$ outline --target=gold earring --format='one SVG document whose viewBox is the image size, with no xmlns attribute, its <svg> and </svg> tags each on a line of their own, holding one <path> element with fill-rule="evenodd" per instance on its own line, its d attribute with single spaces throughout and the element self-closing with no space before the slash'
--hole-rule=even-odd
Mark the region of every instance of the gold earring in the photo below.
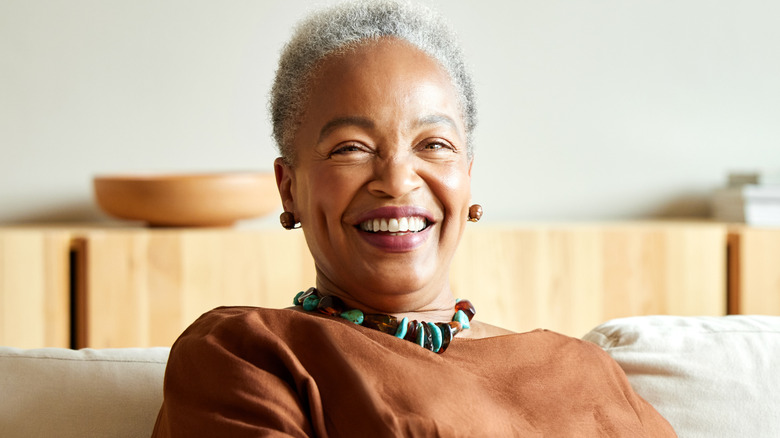
<svg viewBox="0 0 780 438">
<path fill-rule="evenodd" d="M 283 227 L 288 230 L 291 230 L 296 228 L 300 228 L 300 224 L 295 220 L 295 216 L 292 212 L 284 211 L 280 216 L 280 222 Z"/>
<path fill-rule="evenodd" d="M 478 204 L 474 204 L 470 206 L 467 220 L 471 222 L 477 222 L 481 219 L 483 212 L 482 206 Z"/>
</svg>

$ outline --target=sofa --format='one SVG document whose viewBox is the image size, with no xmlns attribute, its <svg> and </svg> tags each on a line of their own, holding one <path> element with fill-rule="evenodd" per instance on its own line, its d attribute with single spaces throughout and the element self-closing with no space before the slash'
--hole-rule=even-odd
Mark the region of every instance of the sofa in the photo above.
<svg viewBox="0 0 780 438">
<path fill-rule="evenodd" d="M 663 316 L 645 316 L 612 320 L 596 327 L 583 338 L 602 347 L 622 366 L 635 390 L 657 408 L 670 422 L 681 437 L 780 437 L 780 317 L 764 316 L 688 317 Z M 162 381 L 169 348 L 82 350 L 48 348 L 26 350 L 0 346 L 0 436 L 8 438 L 53 437 L 148 437 L 151 433 L 162 398 Z"/>
</svg>

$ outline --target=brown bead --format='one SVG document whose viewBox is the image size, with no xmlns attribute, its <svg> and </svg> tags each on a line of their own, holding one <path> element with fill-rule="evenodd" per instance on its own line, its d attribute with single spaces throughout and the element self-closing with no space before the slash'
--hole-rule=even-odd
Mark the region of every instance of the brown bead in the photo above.
<svg viewBox="0 0 780 438">
<path fill-rule="evenodd" d="M 422 324 L 422 329 L 424 333 L 423 339 L 424 343 L 423 347 L 427 349 L 428 350 L 433 351 L 433 343 L 431 329 L 424 321 Z"/>
<path fill-rule="evenodd" d="M 462 325 L 460 322 L 454 321 L 452 321 L 447 324 L 451 327 L 453 337 L 463 330 Z"/>
<path fill-rule="evenodd" d="M 455 311 L 462 310 L 466 315 L 470 322 L 475 315 L 476 311 L 472 303 L 468 300 L 459 300 L 455 305 Z"/>
<path fill-rule="evenodd" d="M 445 323 L 438 323 L 436 324 L 442 332 L 442 342 L 441 347 L 438 353 L 443 353 L 448 347 L 453 337 L 453 332 L 452 328 L 449 324 Z"/>
<path fill-rule="evenodd" d="M 381 332 L 394 335 L 396 332 L 399 324 L 397 318 L 391 315 L 381 314 L 365 314 L 362 326 L 366 327 L 381 331 Z"/>
<path fill-rule="evenodd" d="M 344 310 L 344 305 L 342 301 L 337 297 L 333 296 L 323 296 L 320 300 L 317 306 L 317 311 L 324 314 L 333 316 L 337 316 L 341 314 Z"/>
<path fill-rule="evenodd" d="M 407 333 L 404 339 L 409 341 L 417 343 L 416 342 L 417 337 L 418 321 L 414 320 L 413 321 L 409 321 L 407 325 Z"/>
<path fill-rule="evenodd" d="M 470 206 L 468 216 L 468 220 L 472 222 L 477 222 L 481 219 L 483 212 L 482 206 L 478 204 L 474 204 Z"/>
</svg>

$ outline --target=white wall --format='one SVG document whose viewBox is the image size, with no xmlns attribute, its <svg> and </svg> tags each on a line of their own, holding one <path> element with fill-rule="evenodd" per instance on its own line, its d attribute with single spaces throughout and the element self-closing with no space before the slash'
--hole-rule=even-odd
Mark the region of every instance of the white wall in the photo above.
<svg viewBox="0 0 780 438">
<path fill-rule="evenodd" d="M 707 197 L 731 169 L 780 168 L 780 3 L 772 1 L 652 0 L 624 1 L 550 0 L 492 1 L 433 1 L 458 28 L 477 82 L 480 114 L 472 195 L 492 220 L 595 220 L 707 214 Z M 100 216 L 91 199 L 91 177 L 98 173 L 145 171 L 184 171 L 270 169 L 274 154 L 265 104 L 279 48 L 309 3 L 301 0 L 256 1 L 156 0 L 113 1 L 97 0 L 0 0 L 0 221 L 89 220 Z"/>
</svg>

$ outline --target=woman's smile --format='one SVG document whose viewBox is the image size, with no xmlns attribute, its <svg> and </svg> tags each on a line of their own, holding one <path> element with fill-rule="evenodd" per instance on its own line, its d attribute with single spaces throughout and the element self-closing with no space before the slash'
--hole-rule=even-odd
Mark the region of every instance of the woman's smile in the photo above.
<svg viewBox="0 0 780 438">
<path fill-rule="evenodd" d="M 401 252 L 412 251 L 425 243 L 429 236 L 431 228 L 434 224 L 433 216 L 426 209 L 417 207 L 399 207 L 385 206 L 367 212 L 359 216 L 357 223 L 354 227 L 358 232 L 359 236 L 371 245 L 381 250 L 389 252 Z"/>
<path fill-rule="evenodd" d="M 392 218 L 385 218 L 369 220 L 362 223 L 359 226 L 362 231 L 373 233 L 389 233 L 392 235 L 397 235 L 409 232 L 414 233 L 421 231 L 429 225 L 425 218 L 413 216 L 408 217 Z"/>
</svg>

